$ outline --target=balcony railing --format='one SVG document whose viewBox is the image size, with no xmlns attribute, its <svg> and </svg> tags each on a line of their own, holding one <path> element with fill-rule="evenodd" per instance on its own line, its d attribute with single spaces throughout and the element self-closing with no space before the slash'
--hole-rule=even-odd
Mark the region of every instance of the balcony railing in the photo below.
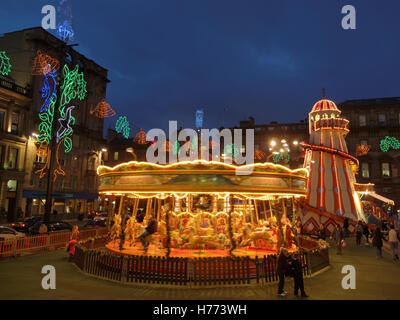
<svg viewBox="0 0 400 320">
<path fill-rule="evenodd" d="M 0 87 L 7 89 L 19 94 L 29 97 L 31 96 L 31 91 L 30 89 L 19 86 L 12 82 L 8 80 L 1 78 L 0 79 Z"/>
</svg>

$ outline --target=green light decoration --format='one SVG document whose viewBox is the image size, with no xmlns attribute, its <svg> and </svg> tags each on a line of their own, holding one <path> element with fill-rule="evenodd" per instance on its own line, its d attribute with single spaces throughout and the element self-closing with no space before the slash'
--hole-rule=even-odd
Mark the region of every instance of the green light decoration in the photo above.
<svg viewBox="0 0 400 320">
<path fill-rule="evenodd" d="M 396 150 L 400 149 L 400 144 L 399 140 L 394 137 L 392 137 L 386 136 L 385 138 L 380 141 L 380 149 L 384 152 L 388 152 L 390 148 Z"/>
<path fill-rule="evenodd" d="M 174 145 L 173 146 L 173 153 L 174 155 L 178 155 L 180 151 L 181 146 L 180 145 L 178 141 L 175 141 Z"/>
<path fill-rule="evenodd" d="M 8 58 L 5 51 L 0 51 L 0 74 L 4 75 L 2 76 L 7 76 L 11 70 L 11 65 L 10 60 L 9 56 Z"/>
<path fill-rule="evenodd" d="M 240 152 L 238 148 L 235 148 L 234 144 L 230 144 L 232 145 L 226 145 L 224 148 L 224 154 L 232 155 L 233 158 L 236 158 L 239 154 Z"/>
<path fill-rule="evenodd" d="M 116 123 L 116 125 L 115 127 L 117 132 L 120 133 L 127 139 L 129 138 L 130 130 L 129 122 L 126 116 L 120 116 Z"/>
<path fill-rule="evenodd" d="M 59 107 L 60 119 L 66 119 L 65 106 L 69 104 L 71 100 L 75 99 L 79 99 L 81 102 L 85 97 L 87 92 L 86 87 L 86 82 L 84 79 L 84 74 L 79 72 L 79 67 L 77 64 L 74 69 L 70 70 L 66 64 L 65 64 L 63 68 L 64 80 L 63 85 L 60 87 L 61 91 L 61 95 Z M 57 137 L 57 142 L 64 141 L 65 153 L 69 153 L 72 149 L 73 144 L 71 138 L 73 134 L 72 126 L 61 135 L 62 136 Z M 76 121 L 72 114 L 69 118 L 69 124 L 74 125 Z"/>
<path fill-rule="evenodd" d="M 284 152 L 286 153 L 281 153 L 275 154 L 273 155 L 273 159 L 274 163 L 279 163 L 281 161 L 285 161 L 283 162 L 289 163 L 290 159 L 290 155 L 289 152 Z"/>
</svg>

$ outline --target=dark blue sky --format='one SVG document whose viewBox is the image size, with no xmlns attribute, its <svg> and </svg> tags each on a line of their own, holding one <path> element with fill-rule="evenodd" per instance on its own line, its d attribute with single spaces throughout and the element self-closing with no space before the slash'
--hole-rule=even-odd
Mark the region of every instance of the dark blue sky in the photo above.
<svg viewBox="0 0 400 320">
<path fill-rule="evenodd" d="M 255 0 L 112 0 L 71 0 L 76 34 L 77 50 L 109 70 L 109 83 L 107 99 L 120 115 L 127 115 L 132 123 L 147 130 L 154 127 L 167 128 L 168 120 L 178 120 L 178 126 L 195 127 L 195 109 L 202 106 L 205 111 L 204 127 L 235 126 L 241 120 L 254 116 L 257 123 L 280 122 L 296 122 L 306 117 L 313 104 L 322 97 L 322 88 L 326 87 L 327 97 L 338 103 L 347 99 L 399 96 L 399 27 L 400 1 L 335 0 L 279 1 Z M 20 0 L 2 2 L 0 14 L 0 33 L 41 25 L 41 7 L 46 4 L 58 5 L 58 0 Z M 347 4 L 355 5 L 357 12 L 357 30 L 343 30 L 341 26 L 341 8 Z M 115 118 L 107 126 L 115 124 Z"/>
</svg>

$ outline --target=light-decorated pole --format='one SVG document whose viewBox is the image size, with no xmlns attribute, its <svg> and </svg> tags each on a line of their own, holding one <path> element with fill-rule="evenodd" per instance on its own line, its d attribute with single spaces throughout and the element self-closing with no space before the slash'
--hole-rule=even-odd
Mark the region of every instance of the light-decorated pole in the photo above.
<svg viewBox="0 0 400 320">
<path fill-rule="evenodd" d="M 54 107 L 54 111 L 51 124 L 51 137 L 49 141 L 48 140 L 49 145 L 48 160 L 48 172 L 46 192 L 45 212 L 43 218 L 44 222 L 49 222 L 50 220 L 53 203 L 54 180 L 53 177 L 55 169 L 56 161 L 57 146 L 58 144 L 56 140 L 57 136 L 56 125 L 61 115 L 60 116 L 59 108 Z M 63 70 L 61 70 L 56 79 L 56 97 L 55 104 L 61 104 L 62 100 L 62 93 L 61 84 L 64 85 L 65 77 Z M 61 48 L 62 52 L 60 58 L 60 66 L 64 66 L 65 62 L 65 48 L 70 47 L 78 46 L 78 44 L 74 44 L 68 45 L 64 42 Z"/>
</svg>

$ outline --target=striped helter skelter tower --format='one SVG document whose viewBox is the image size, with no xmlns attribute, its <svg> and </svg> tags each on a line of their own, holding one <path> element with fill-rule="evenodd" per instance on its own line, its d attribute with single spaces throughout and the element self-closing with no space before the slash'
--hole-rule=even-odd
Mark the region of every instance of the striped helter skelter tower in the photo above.
<svg viewBox="0 0 400 320">
<path fill-rule="evenodd" d="M 315 104 L 309 115 L 309 124 L 310 142 L 301 144 L 306 150 L 304 166 L 309 170 L 307 186 L 306 209 L 303 213 L 303 225 L 307 231 L 311 232 L 318 228 L 320 223 L 324 223 L 328 231 L 332 232 L 336 222 L 340 222 L 344 218 L 355 221 L 362 219 L 365 220 L 360 199 L 354 187 L 355 179 L 354 171 L 358 166 L 358 160 L 348 153 L 345 137 L 349 131 L 349 121 L 340 117 L 341 112 L 337 107 L 334 102 L 326 99 L 322 99 Z"/>
</svg>

